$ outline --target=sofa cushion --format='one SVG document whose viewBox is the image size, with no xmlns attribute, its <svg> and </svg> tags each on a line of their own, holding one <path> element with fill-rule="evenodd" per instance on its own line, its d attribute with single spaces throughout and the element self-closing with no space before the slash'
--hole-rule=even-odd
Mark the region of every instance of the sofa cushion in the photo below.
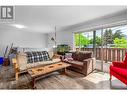
<svg viewBox="0 0 127 95">
<path fill-rule="evenodd" d="M 70 70 L 72 67 L 74 70 L 74 68 L 78 71 L 83 69 L 83 62 L 77 61 L 73 61 L 75 60 L 71 61 L 68 61 L 69 64 L 71 64 Z"/>
<path fill-rule="evenodd" d="M 54 59 L 47 61 L 37 62 L 30 64 L 28 64 L 26 65 L 27 69 L 34 67 L 46 65 L 50 64 L 57 63 L 61 61 L 60 59 Z"/>
<path fill-rule="evenodd" d="M 110 69 L 119 75 L 127 79 L 127 69 L 120 68 L 112 66 L 111 65 Z"/>
<path fill-rule="evenodd" d="M 72 53 L 72 57 L 74 60 L 81 61 L 86 60 L 84 59 L 92 58 L 92 52 L 88 51 L 81 51 L 79 52 L 74 52 Z"/>
<path fill-rule="evenodd" d="M 47 51 L 40 51 L 38 52 L 26 52 L 27 58 L 27 63 L 32 63 L 37 62 L 46 61 L 50 60 L 50 59 L 49 55 Z"/>
<path fill-rule="evenodd" d="M 79 61 L 73 60 L 72 61 L 68 61 L 68 63 L 80 65 L 82 66 L 83 64 L 84 63 Z"/>
<path fill-rule="evenodd" d="M 25 70 L 26 68 L 27 63 L 27 59 L 25 53 L 18 53 L 16 57 L 18 65 L 19 65 L 20 69 L 21 70 Z"/>
<path fill-rule="evenodd" d="M 72 55 L 73 60 L 78 60 L 78 56 L 79 52 L 73 52 Z"/>
<path fill-rule="evenodd" d="M 56 58 L 51 60 L 46 61 L 36 62 L 29 64 L 27 64 L 27 54 L 23 52 L 21 52 L 16 55 L 17 62 L 19 66 L 20 71 L 23 71 L 31 68 L 32 67 L 36 67 L 37 66 L 50 64 L 59 62 L 62 60 L 60 58 Z"/>
<path fill-rule="evenodd" d="M 52 59 L 54 55 L 53 51 L 48 51 L 48 52 L 50 59 Z"/>
<path fill-rule="evenodd" d="M 78 57 L 79 59 L 77 60 L 82 61 L 84 60 L 92 57 L 92 52 L 79 52 L 79 56 Z"/>
<path fill-rule="evenodd" d="M 61 61 L 61 59 L 57 58 L 56 59 L 52 59 L 52 63 L 56 63 Z"/>
</svg>

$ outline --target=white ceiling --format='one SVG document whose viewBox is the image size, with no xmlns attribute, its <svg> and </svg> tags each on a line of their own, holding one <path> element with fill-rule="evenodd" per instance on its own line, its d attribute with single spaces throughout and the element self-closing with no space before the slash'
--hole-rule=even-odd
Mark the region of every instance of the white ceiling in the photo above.
<svg viewBox="0 0 127 95">
<path fill-rule="evenodd" d="M 15 24 L 21 24 L 25 26 L 27 28 L 23 28 L 28 31 L 33 32 L 47 33 L 55 31 L 54 30 L 55 25 L 57 27 L 55 28 L 60 28 L 64 27 L 64 28 L 68 26 L 76 24 L 87 21 L 100 17 L 111 14 L 117 12 L 121 11 L 122 10 L 127 9 L 127 6 L 16 6 L 15 9 Z"/>
</svg>

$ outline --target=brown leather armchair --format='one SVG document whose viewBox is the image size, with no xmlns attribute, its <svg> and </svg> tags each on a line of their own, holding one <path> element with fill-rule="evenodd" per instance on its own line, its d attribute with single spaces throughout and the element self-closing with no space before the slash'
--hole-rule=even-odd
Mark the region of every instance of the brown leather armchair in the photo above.
<svg viewBox="0 0 127 95">
<path fill-rule="evenodd" d="M 70 64 L 72 65 L 68 68 L 68 69 L 78 72 L 86 76 L 86 75 L 90 74 L 93 70 L 95 70 L 96 61 L 94 57 L 92 57 L 92 52 L 86 51 L 80 51 L 78 52 L 72 52 L 72 56 L 73 60 L 69 61 L 65 61 Z"/>
</svg>

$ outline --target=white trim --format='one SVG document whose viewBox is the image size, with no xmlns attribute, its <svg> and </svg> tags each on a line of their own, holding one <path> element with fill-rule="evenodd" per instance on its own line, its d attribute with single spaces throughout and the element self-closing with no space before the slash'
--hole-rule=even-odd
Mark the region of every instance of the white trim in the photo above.
<svg viewBox="0 0 127 95">
<path fill-rule="evenodd" d="M 100 25 L 92 27 L 86 28 L 87 29 L 83 29 L 77 30 L 80 32 L 74 31 L 72 32 L 77 33 L 79 33 L 83 31 L 84 32 L 92 31 L 101 29 L 114 27 L 119 26 L 127 25 L 127 20 L 123 20 L 125 21 L 121 21 L 113 23 Z"/>
</svg>

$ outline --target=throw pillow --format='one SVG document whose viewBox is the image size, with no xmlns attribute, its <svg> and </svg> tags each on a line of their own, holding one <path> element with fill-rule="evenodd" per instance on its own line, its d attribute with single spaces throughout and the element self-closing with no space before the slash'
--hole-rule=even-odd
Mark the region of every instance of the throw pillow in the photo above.
<svg viewBox="0 0 127 95">
<path fill-rule="evenodd" d="M 49 55 L 47 51 L 40 51 L 38 52 L 25 52 L 27 56 L 27 63 L 32 63 L 37 62 L 46 61 L 50 60 L 50 59 Z"/>
<path fill-rule="evenodd" d="M 73 60 L 72 55 L 72 53 L 65 53 L 65 57 L 64 61 L 72 61 Z"/>
</svg>

